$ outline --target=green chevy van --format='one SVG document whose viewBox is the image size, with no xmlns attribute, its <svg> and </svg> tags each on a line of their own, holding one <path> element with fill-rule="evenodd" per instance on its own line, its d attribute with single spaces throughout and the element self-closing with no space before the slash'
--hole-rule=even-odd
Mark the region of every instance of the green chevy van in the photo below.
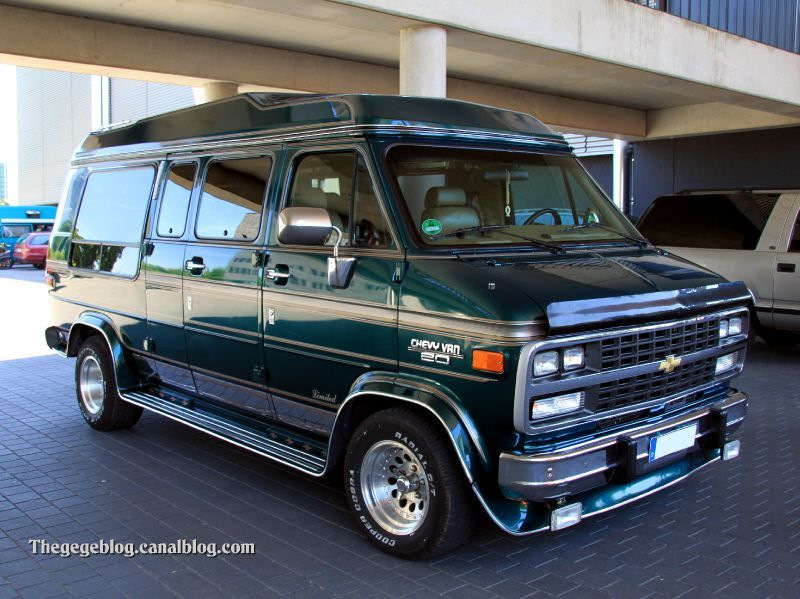
<svg viewBox="0 0 800 599">
<path fill-rule="evenodd" d="M 563 528 L 668 487 L 704 466 L 740 453 L 735 433 L 746 415 L 747 397 L 729 386 L 745 361 L 751 296 L 745 287 L 658 249 L 643 239 L 577 162 L 562 137 L 528 115 L 452 100 L 351 94 L 326 96 L 247 94 L 92 133 L 77 151 L 52 238 L 47 268 L 53 320 L 45 335 L 51 348 L 76 360 L 77 402 L 87 423 L 99 430 L 128 428 L 148 409 L 312 476 L 339 475 L 357 525 L 380 549 L 405 558 L 432 557 L 467 540 L 474 516 L 481 510 L 513 536 Z"/>
</svg>

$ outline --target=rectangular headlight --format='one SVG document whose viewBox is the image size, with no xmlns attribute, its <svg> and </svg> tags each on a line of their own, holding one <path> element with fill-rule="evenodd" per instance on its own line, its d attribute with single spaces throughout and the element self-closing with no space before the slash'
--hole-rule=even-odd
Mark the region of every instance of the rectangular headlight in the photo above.
<svg viewBox="0 0 800 599">
<path fill-rule="evenodd" d="M 737 365 L 738 361 L 738 351 L 718 358 L 716 362 L 715 371 L 715 376 L 733 369 Z"/>
<path fill-rule="evenodd" d="M 585 393 L 582 391 L 541 399 L 536 399 L 531 407 L 531 419 L 537 419 L 555 416 L 581 409 L 584 404 Z"/>
<path fill-rule="evenodd" d="M 729 319 L 728 331 L 728 335 L 732 336 L 737 335 L 742 333 L 742 327 L 743 323 L 741 317 L 734 317 Z"/>
<path fill-rule="evenodd" d="M 565 371 L 577 369 L 583 367 L 584 363 L 584 350 L 582 346 L 578 346 L 565 349 L 563 352 L 563 367 Z"/>
<path fill-rule="evenodd" d="M 555 373 L 559 370 L 559 355 L 557 351 L 545 351 L 535 355 L 533 368 L 535 376 L 542 376 Z"/>
<path fill-rule="evenodd" d="M 724 319 L 719 321 L 719 338 L 722 339 L 727 337 L 729 333 L 729 321 L 726 319 Z"/>
</svg>

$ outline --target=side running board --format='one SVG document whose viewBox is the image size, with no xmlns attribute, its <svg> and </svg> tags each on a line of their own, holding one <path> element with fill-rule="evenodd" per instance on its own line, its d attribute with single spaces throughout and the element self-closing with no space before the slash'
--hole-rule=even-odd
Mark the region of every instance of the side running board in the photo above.
<svg viewBox="0 0 800 599">
<path fill-rule="evenodd" d="M 325 450 L 280 432 L 279 429 L 262 431 L 252 429 L 220 419 L 214 415 L 180 405 L 176 403 L 142 391 L 130 391 L 119 395 L 128 402 L 190 426 L 196 429 L 285 465 L 319 477 L 324 473 L 326 465 Z"/>
</svg>

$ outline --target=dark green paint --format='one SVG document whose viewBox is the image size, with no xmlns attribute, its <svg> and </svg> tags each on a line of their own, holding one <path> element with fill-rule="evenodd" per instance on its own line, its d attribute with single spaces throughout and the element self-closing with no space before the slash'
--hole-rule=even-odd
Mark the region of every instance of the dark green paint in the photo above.
<svg viewBox="0 0 800 599">
<path fill-rule="evenodd" d="M 547 323 L 547 308 L 555 302 L 606 299 L 719 284 L 721 277 L 651 249 L 625 248 L 601 255 L 593 248 L 575 249 L 560 257 L 535 249 L 467 253 L 418 247 L 385 173 L 382 156 L 388 145 L 410 141 L 509 147 L 487 138 L 486 132 L 528 137 L 527 150 L 566 151 L 563 140 L 530 116 L 454 101 L 354 95 L 297 99 L 280 106 L 267 96 L 249 95 L 150 119 L 88 138 L 78 157 L 150 150 L 193 139 L 238 136 L 243 139 L 293 126 L 383 125 L 433 127 L 443 130 L 471 130 L 476 136 L 364 132 L 364 138 L 343 137 L 262 149 L 274 158 L 259 235 L 252 243 L 199 241 L 193 234 L 199 191 L 195 181 L 186 230 L 181 239 L 159 239 L 154 232 L 159 202 L 152 200 L 141 252 L 141 269 L 130 279 L 67 268 L 70 232 L 88 169 L 76 170 L 51 243 L 50 269 L 59 279 L 51 301 L 54 326 L 64 330 L 74 323 L 100 331 L 109 339 L 121 387 L 159 382 L 176 397 L 193 398 L 202 409 L 259 431 L 281 426 L 316 449 L 326 446 L 326 431 L 332 431 L 331 461 L 340 455 L 347 441 L 350 415 L 406 401 L 428 411 L 445 427 L 474 484 L 479 487 L 495 517 L 511 531 L 534 530 L 546 524 L 547 510 L 504 499 L 496 482 L 496 464 L 500 450 L 547 451 L 594 435 L 591 423 L 548 436 L 526 437 L 514 431 L 512 420 L 517 359 L 527 338 L 518 341 L 418 328 L 406 324 L 415 316 L 451 316 L 473 323 Z M 376 185 L 398 238 L 399 247 L 389 252 L 342 248 L 341 255 L 356 258 L 352 283 L 345 289 L 333 289 L 327 283 L 327 262 L 332 248 L 288 248 L 276 242 L 276 216 L 291 175 L 290 163 L 299 149 L 359 148 L 369 156 Z M 676 480 L 717 456 L 714 452 L 692 456 L 629 484 L 600 488 L 579 498 L 589 513 L 625 501 Z M 422 361 L 420 352 L 410 350 L 416 339 L 459 345 L 461 357 L 444 366 Z M 503 374 L 478 373 L 471 368 L 471 351 L 480 348 L 504 353 L 506 368 Z M 185 262 L 202 258 L 204 271 L 188 272 Z M 288 281 L 265 277 L 269 269 L 290 274 Z M 200 174 L 212 155 L 197 157 Z M 647 322 L 654 314 L 627 319 Z M 141 370 L 143 364 L 154 364 L 155 372 Z M 727 392 L 724 385 L 710 394 Z"/>
</svg>

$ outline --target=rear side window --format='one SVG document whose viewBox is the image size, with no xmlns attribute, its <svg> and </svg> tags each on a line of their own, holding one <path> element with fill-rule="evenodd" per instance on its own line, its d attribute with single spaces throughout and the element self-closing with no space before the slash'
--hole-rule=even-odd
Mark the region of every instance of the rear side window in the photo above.
<svg viewBox="0 0 800 599">
<path fill-rule="evenodd" d="M 656 245 L 664 246 L 740 250 L 754 250 L 778 197 L 778 194 L 715 194 L 704 195 L 665 196 L 657 199 L 638 225 L 640 232 Z"/>
<path fill-rule="evenodd" d="M 140 245 L 146 212 L 155 177 L 155 169 L 151 167 L 138 167 L 95 172 L 89 175 L 78 213 L 73 238 L 70 266 L 128 276 L 134 275 L 138 268 Z"/>
<path fill-rule="evenodd" d="M 184 164 L 180 165 L 172 165 L 169 170 L 162 197 L 158 220 L 157 233 L 160 237 L 181 237 L 185 231 L 190 199 L 197 168 L 195 164 Z"/>
<path fill-rule="evenodd" d="M 197 215 L 196 234 L 198 238 L 230 240 L 253 241 L 258 235 L 260 227 L 262 208 L 272 163 L 271 157 L 260 157 L 215 161 L 209 165 Z"/>
</svg>

